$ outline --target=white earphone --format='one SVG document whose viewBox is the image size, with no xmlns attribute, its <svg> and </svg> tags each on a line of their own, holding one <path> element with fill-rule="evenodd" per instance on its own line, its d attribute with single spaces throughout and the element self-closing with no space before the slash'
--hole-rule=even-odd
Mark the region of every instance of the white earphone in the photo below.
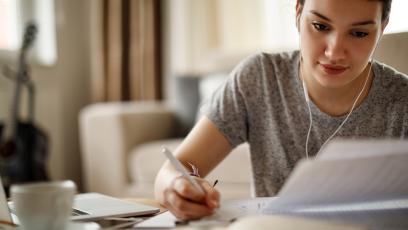
<svg viewBox="0 0 408 230">
<path fill-rule="evenodd" d="M 364 91 L 371 73 L 372 69 L 373 57 L 376 50 L 378 46 L 380 39 L 381 41 L 382 34 L 381 34 L 378 39 L 376 43 L 376 46 L 370 58 L 370 62 L 371 64 L 365 81 L 363 86 L 361 90 L 355 99 L 349 112 L 346 117 L 333 133 L 329 137 L 322 145 L 319 149 L 316 155 L 316 157 L 318 156 L 320 152 L 331 139 L 339 132 L 350 116 L 354 110 L 355 106 L 357 103 L 360 97 Z M 309 127 L 306 138 L 305 145 L 305 154 L 307 159 L 309 159 L 308 146 L 308 145 L 311 129 L 313 125 L 313 118 L 310 106 L 310 100 L 306 84 L 304 80 L 301 76 L 302 75 L 301 68 L 301 59 L 302 61 L 300 34 L 299 37 L 300 57 L 298 67 L 298 73 L 300 80 L 301 78 L 305 99 L 308 107 L 309 117 Z M 300 33 L 300 30 L 298 26 L 299 31 Z"/>
</svg>

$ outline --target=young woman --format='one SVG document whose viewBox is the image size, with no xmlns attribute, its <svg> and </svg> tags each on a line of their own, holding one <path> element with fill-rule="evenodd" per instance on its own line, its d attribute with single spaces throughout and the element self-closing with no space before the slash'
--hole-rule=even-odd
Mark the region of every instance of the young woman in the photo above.
<svg viewBox="0 0 408 230">
<path fill-rule="evenodd" d="M 237 66 L 224 86 L 216 93 L 201 119 L 175 153 L 177 158 L 189 169 L 188 161 L 199 169 L 202 176 L 206 176 L 213 168 L 227 156 L 231 149 L 243 142 L 248 142 L 250 146 L 255 196 L 275 196 L 298 160 L 305 157 L 315 157 L 325 143 L 335 137 L 353 138 L 370 137 L 408 138 L 408 77 L 385 65 L 372 60 L 372 56 L 388 22 L 391 0 L 297 0 L 296 8 L 297 26 L 300 36 L 300 51 L 276 54 L 262 53 L 250 57 Z M 212 214 L 219 205 L 220 193 L 202 178 L 196 178 L 206 191 L 206 195 L 202 195 L 167 162 L 157 175 L 155 187 L 156 198 L 180 219 L 193 219 Z"/>
</svg>

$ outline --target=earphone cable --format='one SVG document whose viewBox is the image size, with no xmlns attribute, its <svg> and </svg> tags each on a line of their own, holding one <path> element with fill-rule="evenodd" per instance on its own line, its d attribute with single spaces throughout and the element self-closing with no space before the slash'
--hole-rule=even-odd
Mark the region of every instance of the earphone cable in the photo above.
<svg viewBox="0 0 408 230">
<path fill-rule="evenodd" d="M 309 126 L 306 139 L 305 150 L 306 154 L 306 158 L 309 159 L 308 150 L 308 144 L 311 130 L 313 122 L 312 112 L 311 111 L 309 101 L 307 100 L 308 109 L 309 113 Z M 302 86 L 305 87 L 305 86 L 306 85 Z"/>
<path fill-rule="evenodd" d="M 372 65 L 373 60 L 371 58 L 371 62 L 368 74 L 366 78 L 363 86 L 362 89 L 357 96 L 348 114 L 341 124 L 339 126 L 333 133 L 323 144 L 320 148 L 315 157 L 317 157 L 321 151 L 330 140 L 336 135 L 346 122 L 351 115 L 354 110 L 356 104 L 364 91 L 371 73 Z M 306 158 L 309 159 L 308 148 L 308 144 L 311 130 L 313 121 L 313 119 L 310 106 L 309 97 L 307 91 L 307 87 L 303 78 L 301 76 L 302 83 L 305 93 L 305 97 L 309 112 L 309 127 L 306 138 L 305 148 Z M 299 74 L 301 74 L 300 61 L 299 62 L 299 71 L 298 69 Z"/>
</svg>

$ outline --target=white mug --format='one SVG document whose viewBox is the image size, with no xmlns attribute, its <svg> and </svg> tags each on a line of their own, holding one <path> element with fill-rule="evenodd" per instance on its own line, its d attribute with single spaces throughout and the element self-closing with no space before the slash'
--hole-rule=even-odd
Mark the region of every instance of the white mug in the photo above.
<svg viewBox="0 0 408 230">
<path fill-rule="evenodd" d="M 76 191 L 76 187 L 74 182 L 68 180 L 66 181 L 42 182 L 14 185 L 11 188 L 11 197 L 14 204 L 14 209 L 19 221 L 21 227 L 25 230 L 61 230 L 66 229 L 71 215 L 73 203 L 73 198 Z"/>
</svg>

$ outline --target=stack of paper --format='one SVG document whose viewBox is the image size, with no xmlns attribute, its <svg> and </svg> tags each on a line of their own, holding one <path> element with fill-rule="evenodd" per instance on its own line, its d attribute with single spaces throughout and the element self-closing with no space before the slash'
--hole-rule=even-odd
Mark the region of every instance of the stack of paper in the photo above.
<svg viewBox="0 0 408 230">
<path fill-rule="evenodd" d="M 301 161 L 296 167 L 288 180 L 278 195 L 278 201 L 269 203 L 263 212 L 270 214 L 284 214 L 329 220 L 363 223 L 373 228 L 383 228 L 408 229 L 408 141 L 385 140 L 379 141 L 355 141 L 340 141 L 334 142 L 327 147 L 317 159 Z"/>
</svg>

